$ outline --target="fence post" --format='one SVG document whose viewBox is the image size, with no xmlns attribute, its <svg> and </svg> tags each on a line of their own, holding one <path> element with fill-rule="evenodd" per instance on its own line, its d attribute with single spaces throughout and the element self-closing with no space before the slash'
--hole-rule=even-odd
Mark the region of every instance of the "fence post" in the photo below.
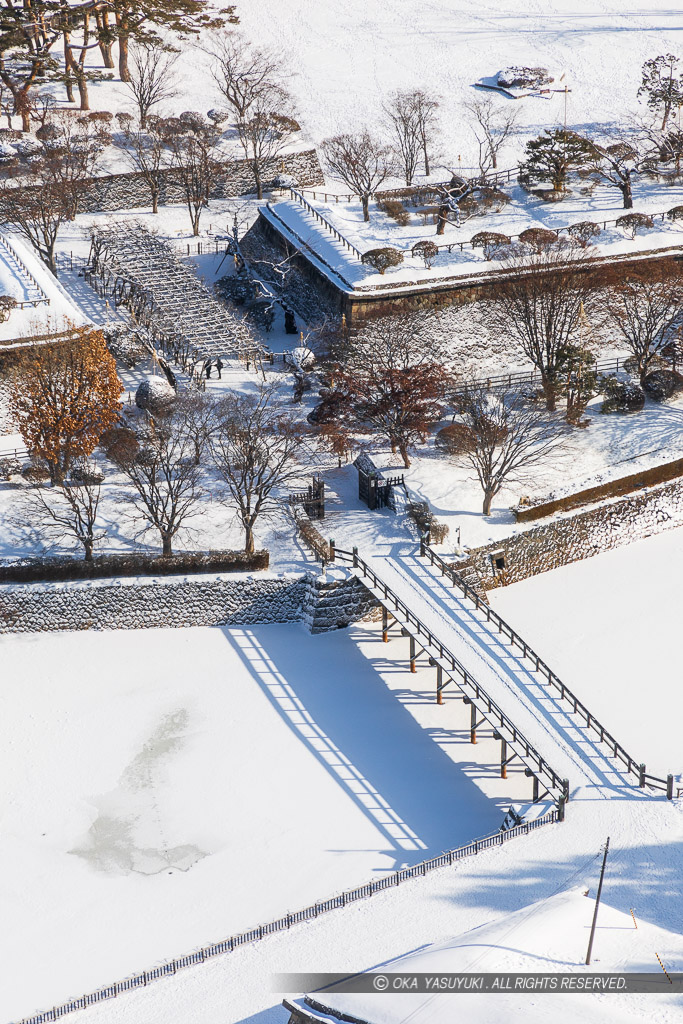
<svg viewBox="0 0 683 1024">
<path fill-rule="evenodd" d="M 329 540 L 329 561 L 334 563 L 335 559 L 335 540 L 331 538 Z"/>
<path fill-rule="evenodd" d="M 674 776 L 671 774 L 667 774 L 667 782 L 666 795 L 668 800 L 673 800 L 673 782 Z"/>
<path fill-rule="evenodd" d="M 353 567 L 358 567 L 358 549 L 355 545 L 352 549 L 352 553 L 353 559 L 352 561 Z"/>
<path fill-rule="evenodd" d="M 639 788 L 645 788 L 646 765 L 642 762 L 639 767 Z"/>
</svg>

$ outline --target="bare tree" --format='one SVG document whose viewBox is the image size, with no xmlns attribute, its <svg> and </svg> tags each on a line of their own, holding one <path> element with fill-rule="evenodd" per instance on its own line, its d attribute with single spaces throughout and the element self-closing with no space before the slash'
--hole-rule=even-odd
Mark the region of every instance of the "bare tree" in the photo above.
<svg viewBox="0 0 683 1024">
<path fill-rule="evenodd" d="M 151 114 L 147 119 L 146 129 L 132 130 L 129 125 L 124 128 L 123 135 L 124 144 L 122 148 L 132 166 L 142 177 L 149 189 L 152 205 L 152 212 L 157 215 L 162 183 L 162 172 L 171 156 L 162 121 Z"/>
<path fill-rule="evenodd" d="M 457 459 L 470 465 L 476 474 L 484 494 L 483 515 L 490 515 L 492 500 L 506 483 L 521 479 L 534 467 L 557 455 L 566 437 L 566 424 L 534 406 L 516 392 L 507 390 L 500 391 L 474 385 L 466 390 L 459 400 L 461 430 L 454 432 L 446 447 L 447 451 Z"/>
<path fill-rule="evenodd" d="M 283 90 L 283 72 L 280 59 L 266 50 L 253 47 L 239 32 L 229 31 L 213 39 L 207 51 L 212 58 L 212 74 L 218 89 L 236 113 L 238 122 L 247 121 L 255 104 L 260 103 L 263 110 L 263 101 L 269 99 L 274 91 Z"/>
<path fill-rule="evenodd" d="M 407 187 L 412 185 L 422 148 L 420 108 L 416 100 L 416 93 L 399 90 L 390 95 L 384 107 L 384 113 L 392 128 L 395 142 L 396 153 L 400 161 Z"/>
<path fill-rule="evenodd" d="M 155 41 L 147 42 L 136 42 L 131 49 L 128 68 L 130 77 L 126 83 L 133 95 L 139 113 L 139 126 L 143 131 L 147 126 L 147 120 L 152 108 L 176 95 L 176 83 L 173 72 L 179 56 L 178 51 L 172 51 Z"/>
<path fill-rule="evenodd" d="M 471 127 L 479 147 L 479 171 L 484 176 L 489 170 L 497 168 L 499 153 L 509 138 L 515 131 L 519 117 L 519 110 L 510 106 L 501 107 L 496 105 L 491 97 L 484 97 L 465 103 L 464 106 L 471 118 Z"/>
<path fill-rule="evenodd" d="M 198 236 L 202 209 L 208 205 L 211 190 L 221 169 L 220 165 L 214 154 L 218 136 L 216 128 L 202 119 L 169 118 L 164 120 L 161 127 L 177 175 L 184 193 L 193 229 L 193 235 Z"/>
<path fill-rule="evenodd" d="M 637 364 L 637 369 L 642 382 L 653 364 L 657 363 L 664 348 L 676 341 L 683 323 L 683 277 L 679 265 L 673 260 L 669 260 L 666 265 L 653 270 L 644 265 L 640 268 L 629 272 L 627 276 L 615 273 L 605 290 L 606 308 L 609 320 L 617 329 Z"/>
<path fill-rule="evenodd" d="M 541 247 L 536 252 L 511 256 L 501 262 L 506 273 L 498 283 L 487 313 L 491 327 L 502 335 L 510 336 L 539 372 L 548 410 L 555 410 L 558 367 L 577 330 L 582 310 L 594 296 L 596 280 L 589 263 L 593 254 L 593 248 L 554 243 Z"/>
<path fill-rule="evenodd" d="M 21 117 L 23 132 L 30 132 L 31 93 L 36 85 L 56 76 L 59 72 L 57 62 L 50 52 L 60 35 L 59 25 L 55 28 L 53 22 L 57 7 L 56 3 L 37 0 L 32 3 L 15 4 L 12 0 L 4 0 L 0 6 L 0 80 L 13 96 L 13 113 Z"/>
<path fill-rule="evenodd" d="M 217 403 L 211 393 L 193 391 L 183 391 L 177 398 L 174 404 L 174 417 L 179 429 L 183 430 L 192 443 L 194 454 L 195 465 L 199 466 L 202 458 L 210 443 L 212 437 L 218 427 L 218 416 Z"/>
<path fill-rule="evenodd" d="M 162 557 L 172 556 L 172 545 L 180 530 L 186 529 L 188 521 L 201 514 L 200 502 L 204 495 L 199 468 L 196 463 L 194 445 L 181 422 L 172 414 L 167 417 L 150 420 L 148 425 L 138 427 L 126 444 L 118 436 L 106 448 L 109 455 L 131 484 L 134 492 L 132 519 L 142 524 L 143 532 L 151 529 L 159 532 L 162 542 Z"/>
<path fill-rule="evenodd" d="M 247 118 L 238 122 L 237 129 L 246 160 L 251 169 L 256 187 L 257 199 L 263 199 L 263 177 L 269 166 L 281 153 L 293 135 L 300 130 L 300 126 L 296 120 L 288 115 L 272 110 L 272 103 L 276 100 L 285 100 L 286 94 L 278 92 L 258 99 L 251 105 Z"/>
<path fill-rule="evenodd" d="M 213 450 L 216 467 L 224 481 L 245 532 L 245 552 L 254 552 L 254 531 L 258 519 L 274 514 L 279 505 L 278 490 L 300 475 L 299 458 L 306 444 L 300 420 L 295 420 L 281 410 L 275 389 L 263 385 L 256 396 L 229 395 L 223 402 L 221 413 L 221 425 L 213 439 Z"/>
<path fill-rule="evenodd" d="M 341 134 L 324 140 L 322 146 L 325 159 L 331 172 L 339 179 L 346 184 L 349 189 L 360 197 L 362 203 L 364 220 L 369 221 L 369 201 L 374 191 L 376 191 L 391 173 L 390 148 L 371 136 L 369 131 L 365 130 L 357 134 Z"/>
<path fill-rule="evenodd" d="M 94 545 L 106 535 L 106 530 L 97 530 L 97 525 L 101 488 L 99 482 L 86 482 L 72 480 L 57 482 L 50 487 L 36 486 L 27 490 L 23 499 L 21 513 L 23 523 L 29 522 L 43 530 L 61 537 L 70 535 L 83 549 L 84 561 L 92 561 Z M 86 466 L 82 466 L 84 478 L 88 479 Z"/>
<path fill-rule="evenodd" d="M 423 90 L 417 89 L 412 93 L 416 112 L 424 165 L 424 172 L 426 176 L 430 176 L 430 150 L 434 144 L 437 133 L 438 116 L 437 112 L 439 105 L 438 99 Z"/>
</svg>

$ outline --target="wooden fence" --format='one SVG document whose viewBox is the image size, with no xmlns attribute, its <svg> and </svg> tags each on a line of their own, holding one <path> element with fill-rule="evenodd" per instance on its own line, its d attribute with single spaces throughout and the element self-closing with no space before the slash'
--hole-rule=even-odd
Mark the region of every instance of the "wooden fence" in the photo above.
<svg viewBox="0 0 683 1024">
<path fill-rule="evenodd" d="M 511 839 L 560 820 L 554 807 L 545 815 L 507 830 L 492 834 L 412 866 L 407 867 L 335 896 L 250 930 L 243 932 L 102 988 L 21 1020 L 16 1024 L 46 1024 L 68 1014 L 146 986 L 155 980 L 174 975 L 180 970 L 233 951 L 243 945 L 258 941 L 269 935 L 288 930 L 296 924 L 316 919 L 322 915 L 397 886 L 406 881 L 423 876 L 432 871 L 496 846 L 501 846 Z"/>
<path fill-rule="evenodd" d="M 521 650 L 523 657 L 531 661 L 536 671 L 547 678 L 548 682 L 559 692 L 561 698 L 571 704 L 573 713 L 580 714 L 585 720 L 587 728 L 597 734 L 600 741 L 609 747 L 613 757 L 625 764 L 627 772 L 638 777 L 640 789 L 646 786 L 666 792 L 667 799 L 674 799 L 674 775 L 668 775 L 666 779 L 647 774 L 645 764 L 636 761 L 549 667 L 522 637 L 469 586 L 456 570 L 451 566 L 422 539 L 420 545 L 420 556 L 425 557 L 461 591 L 463 595 L 473 601 L 477 609 L 485 614 L 488 622 L 496 625 L 500 634 L 510 640 L 511 645 Z M 678 789 L 676 796 L 683 791 Z"/>
</svg>

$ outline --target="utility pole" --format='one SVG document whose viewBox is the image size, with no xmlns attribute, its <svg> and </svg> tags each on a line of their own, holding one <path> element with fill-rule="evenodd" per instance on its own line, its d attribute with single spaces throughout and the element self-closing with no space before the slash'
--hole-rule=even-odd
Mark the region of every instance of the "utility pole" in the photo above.
<svg viewBox="0 0 683 1024">
<path fill-rule="evenodd" d="M 609 846 L 610 838 L 608 837 L 605 845 L 602 865 L 593 918 L 588 948 L 586 958 L 585 965 L 590 965 L 591 959 L 591 955 L 596 925 L 601 894 Z"/>
</svg>

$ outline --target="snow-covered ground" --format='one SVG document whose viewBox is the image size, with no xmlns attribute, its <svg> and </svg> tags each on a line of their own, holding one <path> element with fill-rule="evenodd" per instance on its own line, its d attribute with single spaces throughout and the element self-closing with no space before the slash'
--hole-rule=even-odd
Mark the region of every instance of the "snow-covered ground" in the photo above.
<svg viewBox="0 0 683 1024">
<path fill-rule="evenodd" d="M 679 727 L 683 716 L 683 691 L 680 685 L 678 642 L 681 573 L 683 569 L 683 530 L 677 529 L 534 577 L 520 583 L 490 592 L 491 605 L 527 640 L 629 751 L 655 773 L 683 771 L 683 745 Z"/>
<path fill-rule="evenodd" d="M 80 324 L 87 322 L 87 318 L 79 309 L 68 293 L 45 266 L 28 243 L 14 235 L 8 235 L 9 247 L 4 242 L 0 234 L 0 294 L 12 296 L 19 304 L 48 298 L 49 303 L 43 302 L 34 306 L 27 305 L 23 308 L 15 308 L 0 326 L 0 344 L 22 339 L 27 336 L 63 330 L 67 323 Z"/>
<path fill-rule="evenodd" d="M 546 827 L 531 835 L 309 923 L 92 1008 L 73 1019 L 91 1024 L 161 1024 L 198 1018 L 205 1024 L 285 1024 L 289 1016 L 280 1004 L 283 996 L 296 997 L 272 976 L 280 972 L 355 972 L 388 966 L 396 959 L 439 942 L 452 947 L 454 970 L 583 971 L 594 902 L 575 895 L 577 887 L 595 894 L 601 861 L 600 848 L 610 836 L 610 854 L 591 966 L 596 971 L 658 971 L 657 952 L 670 971 L 683 971 L 681 874 L 683 870 L 683 808 L 660 801 L 597 800 L 573 803 L 564 824 Z M 412 1013 L 411 1020 L 449 1022 L 462 1018 L 482 1024 L 522 1020 L 622 1024 L 654 1019 L 660 1024 L 679 1024 L 683 1019 L 681 995 L 542 995 L 530 992 L 516 997 L 455 995 L 440 1002 L 438 1016 L 429 1004 L 418 1011 L 414 1002 L 374 996 L 363 1018 L 396 1024 Z M 628 925 L 633 907 L 639 929 Z"/>
<path fill-rule="evenodd" d="M 5 784 L 0 810 L 0 897 L 5 925 L 0 947 L 4 978 L 0 991 L 0 1019 L 15 1019 L 214 940 L 223 938 L 498 829 L 511 802 L 530 800 L 530 784 L 520 769 L 501 781 L 493 767 L 498 746 L 483 735 L 476 747 L 468 743 L 468 710 L 449 698 L 444 706 L 434 704 L 434 669 L 407 673 L 407 639 L 383 645 L 377 625 L 311 637 L 301 625 L 133 631 L 3 637 L 0 641 L 4 670 L 0 695 L 1 769 Z"/>
</svg>

